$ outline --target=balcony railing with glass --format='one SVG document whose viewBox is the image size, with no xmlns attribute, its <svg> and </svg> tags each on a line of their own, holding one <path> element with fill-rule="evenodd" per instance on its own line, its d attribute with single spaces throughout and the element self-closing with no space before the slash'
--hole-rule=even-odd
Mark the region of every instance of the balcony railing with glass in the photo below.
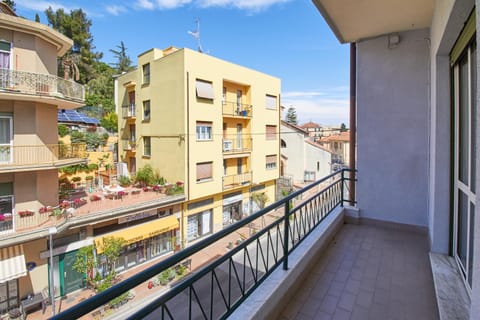
<svg viewBox="0 0 480 320">
<path fill-rule="evenodd" d="M 134 103 L 130 103 L 132 104 L 122 106 L 122 115 L 124 119 L 133 118 L 137 117 L 136 116 L 136 106 Z"/>
<path fill-rule="evenodd" d="M 234 136 L 228 136 L 223 139 L 223 152 L 225 153 L 244 152 L 248 152 L 252 150 L 252 139 L 250 138 L 239 137 L 232 135 Z"/>
<path fill-rule="evenodd" d="M 46 95 L 59 98 L 83 102 L 85 98 L 85 93 L 84 86 L 73 81 L 63 79 L 57 76 L 46 74 L 41 74 L 0 68 L 0 89 L 15 93 L 20 93 L 38 95 Z"/>
<path fill-rule="evenodd" d="M 252 110 L 253 106 L 249 104 L 245 104 L 229 101 L 222 101 L 222 105 L 223 115 L 239 117 L 244 117 L 251 118 L 252 116 Z"/>
<path fill-rule="evenodd" d="M 105 305 L 138 286 L 150 286 L 151 279 L 168 269 L 181 265 L 195 257 L 197 253 L 206 251 L 212 246 L 224 243 L 229 236 L 236 235 L 261 220 L 270 222 L 252 233 L 242 241 L 230 247 L 223 255 L 196 269 L 192 273 L 164 291 L 152 293 L 149 297 L 122 311 L 121 317 L 131 319 L 149 318 L 154 319 L 192 319 L 198 317 L 205 319 L 225 319 L 234 312 L 275 269 L 282 266 L 286 271 L 289 267 L 289 258 L 291 254 L 316 227 L 322 224 L 327 216 L 336 208 L 342 206 L 346 201 L 347 183 L 350 178 L 347 169 L 332 174 L 278 201 L 202 240 L 190 246 L 96 295 L 69 308 L 50 319 L 77 319 L 101 307 L 105 310 Z M 270 216 L 275 219 L 266 219 Z"/>
<path fill-rule="evenodd" d="M 83 142 L 76 144 L 62 144 L 40 145 L 15 145 L 11 146 L 7 145 L 0 145 L 0 171 L 6 167 L 45 165 L 50 165 L 55 166 L 60 165 L 62 161 L 75 160 L 83 161 L 87 157 L 86 150 L 86 146 Z"/>
<path fill-rule="evenodd" d="M 243 173 L 234 175 L 223 176 L 223 189 L 225 190 L 243 186 L 244 185 L 250 184 L 252 181 L 252 172 L 245 172 L 247 173 Z"/>
<path fill-rule="evenodd" d="M 131 139 L 122 139 L 122 144 L 123 150 L 134 151 L 136 150 L 136 141 Z"/>
</svg>

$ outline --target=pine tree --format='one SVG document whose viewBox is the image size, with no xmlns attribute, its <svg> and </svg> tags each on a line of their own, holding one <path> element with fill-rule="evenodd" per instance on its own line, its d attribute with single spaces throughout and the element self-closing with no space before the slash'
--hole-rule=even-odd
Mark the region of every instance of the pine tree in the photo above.
<svg viewBox="0 0 480 320">
<path fill-rule="evenodd" d="M 297 116 L 296 111 L 297 110 L 293 107 L 289 107 L 287 111 L 286 117 L 285 120 L 287 123 L 294 124 L 298 124 Z"/>
<path fill-rule="evenodd" d="M 35 20 L 36 22 L 40 22 L 40 18 L 37 12 L 35 15 Z"/>
<path fill-rule="evenodd" d="M 116 46 L 119 50 L 116 50 L 110 49 L 110 52 L 112 52 L 117 60 L 117 62 L 110 64 L 118 71 L 116 72 L 120 73 L 126 72 L 132 69 L 131 62 L 132 64 L 132 62 L 126 51 L 127 49 L 124 44 L 121 40 L 120 45 Z"/>
</svg>

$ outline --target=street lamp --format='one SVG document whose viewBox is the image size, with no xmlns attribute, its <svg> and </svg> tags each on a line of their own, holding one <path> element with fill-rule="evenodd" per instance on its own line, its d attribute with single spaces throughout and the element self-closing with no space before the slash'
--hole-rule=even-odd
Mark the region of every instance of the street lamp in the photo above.
<svg viewBox="0 0 480 320">
<path fill-rule="evenodd" d="M 52 312 L 52 316 L 55 316 L 55 292 L 54 277 L 54 273 L 53 252 L 53 235 L 57 233 L 57 228 L 55 227 L 51 227 L 48 229 L 49 235 L 49 241 L 50 261 L 50 290 L 51 298 Z"/>
</svg>

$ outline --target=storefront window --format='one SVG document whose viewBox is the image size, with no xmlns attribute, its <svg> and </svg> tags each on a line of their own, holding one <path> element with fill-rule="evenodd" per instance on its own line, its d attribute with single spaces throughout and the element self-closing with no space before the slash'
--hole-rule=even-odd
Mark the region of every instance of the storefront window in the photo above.
<svg viewBox="0 0 480 320">
<path fill-rule="evenodd" d="M 151 238 L 150 247 L 150 253 L 152 258 L 160 255 L 172 250 L 171 232 L 170 232 Z"/>
<path fill-rule="evenodd" d="M 188 241 L 194 240 L 210 233 L 212 229 L 211 227 L 212 219 L 212 210 L 210 209 L 194 215 L 189 216 L 188 218 L 187 233 L 187 237 Z"/>
<path fill-rule="evenodd" d="M 0 283 L 0 314 L 4 314 L 10 310 L 19 306 L 18 297 L 18 285 L 17 280 L 12 280 L 4 283 Z"/>
</svg>

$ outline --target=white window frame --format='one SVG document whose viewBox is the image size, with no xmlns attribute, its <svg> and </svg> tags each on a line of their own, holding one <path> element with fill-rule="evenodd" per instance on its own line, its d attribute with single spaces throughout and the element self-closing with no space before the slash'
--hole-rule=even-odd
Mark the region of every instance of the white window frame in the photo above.
<svg viewBox="0 0 480 320">
<path fill-rule="evenodd" d="M 151 74 L 150 63 L 145 63 L 147 64 L 142 65 L 142 84 L 149 84 L 151 80 Z M 146 69 L 148 69 L 148 73 L 145 72 Z"/>
<path fill-rule="evenodd" d="M 143 112 L 143 121 L 150 121 L 151 117 L 151 100 L 145 100 L 142 102 Z M 146 116 L 146 112 L 147 108 L 146 106 L 148 106 L 148 116 Z"/>
<path fill-rule="evenodd" d="M 213 140 L 212 127 L 212 123 L 210 122 L 197 122 L 196 127 L 196 135 L 197 141 L 209 141 Z"/>
<path fill-rule="evenodd" d="M 8 119 L 10 124 L 9 127 L 10 127 L 9 134 L 10 139 L 9 143 L 0 143 L 0 153 L 7 152 L 9 152 L 9 156 L 7 161 L 2 161 L 2 157 L 0 157 L 0 163 L 6 164 L 7 163 L 12 163 L 13 161 L 13 115 L 0 115 L 0 119 Z"/>
<path fill-rule="evenodd" d="M 146 157 L 151 157 L 151 148 L 152 150 L 151 141 L 151 137 L 147 136 L 149 137 L 143 137 L 143 156 Z M 149 153 L 147 155 L 147 146 L 146 141 L 148 140 Z"/>
</svg>

